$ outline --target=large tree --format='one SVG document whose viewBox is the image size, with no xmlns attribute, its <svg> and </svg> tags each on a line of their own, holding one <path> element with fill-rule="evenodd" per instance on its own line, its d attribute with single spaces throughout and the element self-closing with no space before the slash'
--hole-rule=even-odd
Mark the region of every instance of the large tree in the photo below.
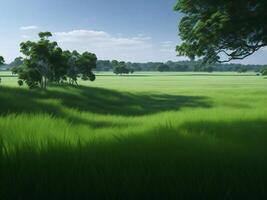
<svg viewBox="0 0 267 200">
<path fill-rule="evenodd" d="M 177 48 L 178 55 L 187 56 L 194 60 L 195 57 L 202 58 L 206 62 L 227 62 L 238 59 L 244 59 L 261 48 L 267 45 L 267 25 L 266 21 L 267 17 L 267 0 L 178 0 L 174 10 L 181 12 L 183 15 L 179 25 L 179 34 L 183 42 Z"/>
<path fill-rule="evenodd" d="M 119 62 L 115 60 L 113 60 L 112 63 L 113 68 L 113 72 L 118 75 L 127 74 L 129 74 L 131 72 L 130 69 L 129 69 L 124 61 Z"/>
<path fill-rule="evenodd" d="M 52 42 L 48 39 L 53 35 L 49 32 L 41 32 L 39 34 L 40 40 L 36 42 L 29 41 L 20 43 L 21 52 L 26 56 L 23 67 L 20 72 L 19 77 L 20 79 L 25 80 L 27 84 L 31 87 L 35 87 L 39 84 L 41 88 L 46 88 L 48 80 L 53 78 L 53 70 L 58 63 L 58 60 L 54 57 L 58 58 L 58 54 L 63 51 L 58 47 L 57 42 Z"/>
<path fill-rule="evenodd" d="M 73 84 L 73 83 L 77 83 L 78 76 L 85 80 L 89 80 L 94 81 L 96 77 L 92 71 L 96 66 L 97 58 L 95 54 L 87 52 L 80 54 L 76 51 L 71 52 L 69 51 L 64 51 L 60 48 L 56 42 L 52 42 L 48 39 L 53 35 L 49 32 L 41 32 L 39 34 L 40 40 L 36 42 L 29 41 L 21 43 L 21 51 L 26 57 L 23 62 L 23 65 L 14 69 L 13 72 L 19 74 L 19 79 L 26 82 L 27 85 L 31 88 L 37 87 L 46 88 L 48 82 L 60 83 L 66 81 L 69 77 L 69 82 Z"/>
</svg>

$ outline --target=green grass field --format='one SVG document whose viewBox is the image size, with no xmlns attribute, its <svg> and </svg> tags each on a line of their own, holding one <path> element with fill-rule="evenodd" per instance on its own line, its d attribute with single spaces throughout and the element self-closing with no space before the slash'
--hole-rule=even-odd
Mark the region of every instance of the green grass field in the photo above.
<svg viewBox="0 0 267 200">
<path fill-rule="evenodd" d="M 115 76 L 109 73 L 98 74 L 95 82 L 80 82 L 78 87 L 64 86 L 50 86 L 47 91 L 30 90 L 25 87 L 18 88 L 16 77 L 11 77 L 10 73 L 0 72 L 2 79 L 0 87 L 0 199 L 159 199 L 267 199 L 267 79 L 250 73 L 243 74 L 225 73 L 143 73 L 127 76 Z"/>
</svg>

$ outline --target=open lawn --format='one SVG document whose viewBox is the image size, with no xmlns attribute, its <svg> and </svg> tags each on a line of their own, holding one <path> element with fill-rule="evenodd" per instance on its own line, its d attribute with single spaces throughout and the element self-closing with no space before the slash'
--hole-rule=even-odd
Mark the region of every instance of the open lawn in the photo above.
<svg viewBox="0 0 267 200">
<path fill-rule="evenodd" d="M 9 77 L 10 73 L 0 72 L 2 79 L 0 87 L 0 199 L 159 199 L 267 199 L 267 79 L 252 73 L 241 74 L 229 73 L 142 73 L 126 76 L 115 76 L 110 73 L 97 74 L 97 79 L 94 83 L 80 81 L 78 86 L 50 86 L 47 91 L 33 90 L 17 87 L 17 77 Z"/>
</svg>

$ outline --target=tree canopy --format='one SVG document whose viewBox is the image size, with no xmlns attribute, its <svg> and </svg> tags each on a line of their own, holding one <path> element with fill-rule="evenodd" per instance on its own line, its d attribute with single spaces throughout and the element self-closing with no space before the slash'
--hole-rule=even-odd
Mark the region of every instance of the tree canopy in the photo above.
<svg viewBox="0 0 267 200">
<path fill-rule="evenodd" d="M 261 72 L 263 76 L 267 76 L 267 67 L 263 69 L 262 68 Z"/>
<path fill-rule="evenodd" d="M 31 88 L 37 87 L 46 88 L 48 82 L 52 82 L 59 83 L 63 82 L 69 79 L 69 83 L 77 83 L 78 76 L 85 80 L 95 81 L 95 76 L 92 71 L 96 66 L 97 57 L 94 53 L 85 52 L 81 54 L 76 51 L 71 52 L 69 51 L 64 51 L 60 48 L 56 42 L 52 42 L 48 39 L 53 35 L 49 32 L 41 32 L 39 34 L 40 40 L 36 42 L 29 41 L 21 43 L 21 52 L 27 57 L 23 60 L 23 64 L 13 69 L 13 72 L 19 74 L 20 83 L 23 83 L 20 81 L 25 81 L 27 85 Z"/>
<path fill-rule="evenodd" d="M 177 48 L 178 55 L 183 56 L 187 56 L 193 59 L 197 57 L 203 58 L 203 62 L 227 62 L 238 59 L 243 59 L 252 54 L 261 48 L 267 45 L 267 25 L 266 21 L 267 17 L 267 0 L 194 0 L 178 0 L 174 10 L 184 13 L 179 25 L 179 34 L 183 42 Z"/>
<path fill-rule="evenodd" d="M 21 57 L 18 57 L 13 60 L 15 61 L 13 61 L 9 64 L 9 68 L 15 68 L 21 66 L 23 64 L 23 60 L 25 60 Z"/>
<path fill-rule="evenodd" d="M 119 75 L 133 73 L 134 71 L 134 69 L 133 68 L 129 68 L 125 62 L 124 61 L 118 62 L 117 60 L 113 60 L 111 63 L 113 68 L 113 72 L 118 75 L 119 73 Z"/>
</svg>

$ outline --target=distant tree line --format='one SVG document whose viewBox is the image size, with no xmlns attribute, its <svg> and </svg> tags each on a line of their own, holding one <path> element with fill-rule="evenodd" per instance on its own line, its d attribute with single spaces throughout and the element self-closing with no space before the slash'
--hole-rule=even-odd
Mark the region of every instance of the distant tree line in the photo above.
<svg viewBox="0 0 267 200">
<path fill-rule="evenodd" d="M 177 62 L 169 61 L 165 63 L 159 62 L 137 63 L 127 62 L 123 62 L 104 60 L 97 61 L 96 71 L 112 71 L 116 74 L 121 74 L 126 73 L 124 74 L 132 73 L 136 71 L 148 71 L 171 72 L 211 72 L 215 71 L 226 72 L 238 72 L 243 73 L 249 71 L 260 72 L 267 67 L 263 65 L 253 65 L 231 64 L 205 64 L 201 61 L 179 61 Z"/>
<path fill-rule="evenodd" d="M 106 60 L 99 60 L 94 63 L 95 57 L 92 64 L 89 69 L 91 78 L 89 79 L 94 79 L 93 71 L 102 72 L 107 71 L 111 71 L 118 75 L 126 74 L 130 74 L 136 72 L 144 71 L 175 72 L 235 72 L 244 73 L 250 71 L 256 72 L 264 74 L 265 70 L 267 74 L 267 65 L 255 65 L 229 64 L 204 64 L 200 61 L 179 61 L 177 62 L 169 61 L 165 63 L 161 62 L 156 62 L 138 63 L 128 62 L 113 60 L 112 61 Z M 78 58 L 78 52 L 74 51 L 74 52 L 65 51 L 62 55 L 65 55 L 66 60 L 68 60 L 67 65 L 62 65 L 66 71 L 68 72 L 60 79 L 66 81 L 66 77 L 71 83 L 76 82 L 79 75 L 77 69 L 72 69 L 75 67 L 70 67 L 70 65 L 74 66 L 75 63 L 73 63 L 76 58 L 76 62 Z M 14 61 L 4 67 L 9 67 L 9 69 L 13 69 L 13 72 L 22 67 L 25 60 L 21 57 L 17 57 Z M 78 68 L 79 63 L 76 63 Z"/>
</svg>

